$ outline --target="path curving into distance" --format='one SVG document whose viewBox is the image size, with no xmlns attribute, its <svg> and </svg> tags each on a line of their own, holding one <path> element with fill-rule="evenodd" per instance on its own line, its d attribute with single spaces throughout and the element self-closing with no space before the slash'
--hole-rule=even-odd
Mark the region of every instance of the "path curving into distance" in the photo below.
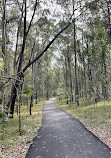
<svg viewBox="0 0 111 158">
<path fill-rule="evenodd" d="M 111 150 L 95 136 L 90 132 L 76 119 L 69 114 L 57 107 L 54 103 L 54 99 L 52 99 L 44 105 L 43 110 L 43 123 L 41 128 L 39 132 L 39 136 L 34 138 L 34 142 L 33 143 L 30 147 L 26 156 L 26 158 L 111 158 Z"/>
</svg>

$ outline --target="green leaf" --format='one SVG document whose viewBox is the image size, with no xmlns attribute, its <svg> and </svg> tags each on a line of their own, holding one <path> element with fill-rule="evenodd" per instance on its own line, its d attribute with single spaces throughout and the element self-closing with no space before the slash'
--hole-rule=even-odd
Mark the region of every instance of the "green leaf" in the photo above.
<svg viewBox="0 0 111 158">
<path fill-rule="evenodd" d="M 33 94 L 33 90 L 31 86 L 30 85 L 26 85 L 24 88 L 22 96 L 23 94 L 24 97 L 29 96 Z"/>
<path fill-rule="evenodd" d="M 0 47 L 0 53 L 2 53 L 2 49 Z"/>
</svg>

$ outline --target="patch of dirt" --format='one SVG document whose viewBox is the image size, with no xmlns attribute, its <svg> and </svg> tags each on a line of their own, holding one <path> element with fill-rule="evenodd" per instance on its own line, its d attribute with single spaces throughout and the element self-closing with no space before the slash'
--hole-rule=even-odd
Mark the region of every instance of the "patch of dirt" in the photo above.
<svg viewBox="0 0 111 158">
<path fill-rule="evenodd" d="M 72 113 L 71 114 L 69 110 L 68 112 L 77 119 L 90 131 L 96 136 L 104 143 L 110 148 L 111 148 L 111 133 L 109 131 L 111 130 L 107 130 L 106 126 L 105 125 L 100 127 L 99 126 L 97 127 L 92 127 L 92 126 L 85 123 L 84 123 L 83 119 L 80 118 L 76 116 Z"/>
<path fill-rule="evenodd" d="M 92 127 L 92 126 L 85 123 L 84 122 L 82 118 L 81 120 L 81 118 L 74 115 L 74 113 L 73 113 L 69 110 L 67 110 L 63 108 L 61 108 L 61 106 L 58 107 L 66 111 L 71 114 L 71 115 L 77 119 L 90 131 L 96 136 L 104 143 L 110 148 L 111 148 L 111 133 L 109 131 L 111 131 L 111 130 L 108 129 L 107 131 L 107 129 L 105 125 L 100 127 L 99 126 L 97 127 Z"/>
<path fill-rule="evenodd" d="M 27 152 L 29 148 L 29 146 L 32 144 L 24 144 L 20 145 L 16 145 L 6 149 L 4 146 L 4 148 L 2 147 L 0 154 L 1 157 L 6 158 L 25 158 Z"/>
<path fill-rule="evenodd" d="M 76 115 L 70 114 L 73 116 L 77 119 L 90 131 L 96 136 L 104 143 L 110 148 L 111 148 L 111 132 L 110 134 L 109 129 L 108 131 L 105 125 L 100 127 L 99 126 L 97 127 L 92 127 L 92 126 L 85 123 L 84 123 L 83 119 L 80 118 L 75 116 Z"/>
<path fill-rule="evenodd" d="M 105 127 L 95 127 L 97 128 L 93 127 L 89 126 L 90 125 L 85 125 L 88 130 L 90 131 L 95 135 L 103 142 L 108 146 L 109 146 L 110 149 L 111 147 L 111 134 L 109 133 Z"/>
</svg>

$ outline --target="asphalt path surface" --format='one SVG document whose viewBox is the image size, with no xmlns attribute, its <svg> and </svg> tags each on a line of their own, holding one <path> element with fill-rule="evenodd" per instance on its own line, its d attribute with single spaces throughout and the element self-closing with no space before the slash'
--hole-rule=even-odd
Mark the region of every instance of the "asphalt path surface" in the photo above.
<svg viewBox="0 0 111 158">
<path fill-rule="evenodd" d="M 43 119 L 42 126 L 39 131 L 39 135 L 38 136 L 34 138 L 34 142 L 33 143 L 30 147 L 26 156 L 26 158 L 111 158 L 111 150 L 95 136 L 89 131 L 76 119 L 66 112 L 57 107 L 54 103 L 54 99 L 51 99 L 49 102 L 44 105 L 43 112 Z"/>
</svg>

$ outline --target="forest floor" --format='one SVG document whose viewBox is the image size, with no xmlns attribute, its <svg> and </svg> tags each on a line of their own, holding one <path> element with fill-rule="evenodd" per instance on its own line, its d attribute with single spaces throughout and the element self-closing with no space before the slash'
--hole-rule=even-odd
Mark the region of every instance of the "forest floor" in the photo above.
<svg viewBox="0 0 111 158">
<path fill-rule="evenodd" d="M 23 106 L 21 107 L 22 125 L 22 131 L 21 129 L 22 134 L 20 136 L 19 131 L 19 119 L 16 113 L 16 111 L 13 119 L 8 118 L 6 121 L 6 124 L 2 125 L 2 121 L 4 120 L 0 120 L 0 127 L 1 125 L 0 132 L 0 158 L 25 158 L 26 153 L 30 145 L 31 144 L 34 137 L 37 136 L 37 130 L 40 128 L 42 119 L 42 110 L 43 104 L 46 102 L 41 102 L 38 104 L 34 104 L 34 106 L 32 108 L 32 114 L 30 117 L 29 112 L 29 107 L 25 106 Z M 3 125 L 5 130 L 3 133 Z"/>
<path fill-rule="evenodd" d="M 80 120 L 80 122 L 84 124 L 87 128 L 89 130 L 95 135 L 102 141 L 111 148 L 111 101 L 102 101 L 104 102 L 99 102 L 99 103 L 86 106 L 81 105 L 78 107 L 74 105 L 68 106 L 70 105 L 67 105 L 62 102 L 57 102 L 58 106 L 62 109 L 66 111 L 79 120 Z"/>
</svg>

